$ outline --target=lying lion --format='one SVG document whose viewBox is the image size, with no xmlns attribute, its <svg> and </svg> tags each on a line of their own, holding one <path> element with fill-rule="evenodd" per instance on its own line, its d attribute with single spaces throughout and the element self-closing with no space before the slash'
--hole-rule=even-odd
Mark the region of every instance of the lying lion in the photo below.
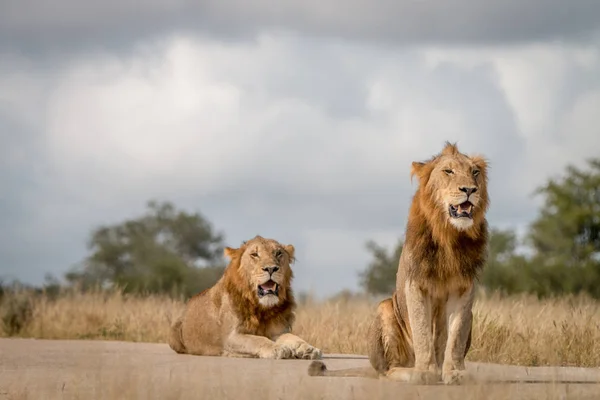
<svg viewBox="0 0 600 400">
<path fill-rule="evenodd" d="M 488 237 L 488 227 L 485 217 L 488 208 L 487 163 L 482 157 L 471 157 L 461 153 L 455 145 L 447 143 L 442 152 L 426 162 L 413 162 L 411 174 L 418 176 L 419 186 L 413 198 L 408 217 L 404 246 L 400 257 L 395 291 L 392 296 L 379 304 L 368 334 L 369 359 L 374 371 L 369 369 L 328 371 L 323 362 L 313 362 L 309 368 L 309 375 L 385 377 L 396 380 L 415 383 L 434 383 L 440 380 L 448 384 L 459 382 L 465 369 L 464 360 L 471 342 L 472 308 L 474 296 L 474 281 L 485 262 Z"/>
<path fill-rule="evenodd" d="M 225 255 L 231 259 L 221 279 L 212 287 L 198 294 L 190 299 L 182 316 L 172 324 L 169 345 L 175 352 L 196 355 L 269 358 L 276 359 L 288 358 L 317 359 L 322 358 L 322 352 L 298 337 L 290 333 L 294 322 L 294 310 L 296 306 L 291 287 L 293 275 L 290 265 L 294 259 L 294 247 L 290 245 L 283 245 L 274 240 L 257 236 L 242 245 L 239 249 L 225 248 Z"/>
</svg>

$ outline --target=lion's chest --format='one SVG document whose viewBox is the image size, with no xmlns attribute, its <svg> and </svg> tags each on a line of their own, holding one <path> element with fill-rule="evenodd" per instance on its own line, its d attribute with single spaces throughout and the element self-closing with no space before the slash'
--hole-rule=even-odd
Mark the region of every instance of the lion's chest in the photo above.
<svg viewBox="0 0 600 400">
<path fill-rule="evenodd" d="M 451 293 L 463 290 L 471 286 L 478 272 L 484 264 L 484 259 L 481 255 L 459 247 L 449 248 L 431 246 L 425 251 L 403 253 L 400 268 L 405 270 L 407 279 L 419 282 L 419 285 L 435 296 L 442 298 Z M 404 286 L 402 281 L 400 287 Z"/>
<path fill-rule="evenodd" d="M 262 321 L 258 318 L 254 317 L 243 321 L 238 325 L 238 332 L 242 334 L 247 334 L 267 337 L 270 338 L 280 335 L 284 331 L 285 327 L 280 321 Z"/>
<path fill-rule="evenodd" d="M 254 316 L 241 320 L 238 329 L 240 333 L 253 335 L 266 336 L 267 331 L 269 330 L 268 326 L 264 324 L 264 323 Z"/>
</svg>

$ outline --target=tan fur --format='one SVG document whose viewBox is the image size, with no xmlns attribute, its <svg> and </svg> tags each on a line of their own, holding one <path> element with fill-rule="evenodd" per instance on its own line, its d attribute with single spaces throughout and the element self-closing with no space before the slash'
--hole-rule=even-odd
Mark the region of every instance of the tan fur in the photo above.
<svg viewBox="0 0 600 400">
<path fill-rule="evenodd" d="M 291 245 L 283 245 L 276 241 L 257 236 L 242 245 L 239 249 L 225 248 L 225 255 L 231 259 L 221 279 L 212 287 L 196 295 L 189 300 L 182 316 L 172 324 L 169 345 L 177 353 L 198 355 L 240 357 L 321 359 L 322 355 L 321 351 L 291 333 L 296 305 L 291 286 L 293 275 L 290 265 L 294 260 L 295 248 Z M 258 286 L 270 280 L 277 283 L 279 292 L 260 298 L 258 292 Z"/>
<path fill-rule="evenodd" d="M 485 215 L 489 204 L 487 185 L 487 163 L 482 157 L 470 157 L 459 152 L 457 146 L 447 143 L 442 152 L 425 162 L 412 162 L 411 177 L 417 175 L 419 185 L 411 205 L 407 224 L 405 241 L 399 264 L 395 291 L 392 296 L 379 304 L 368 333 L 369 359 L 375 371 L 359 370 L 328 371 L 322 362 L 313 362 L 309 368 L 309 375 L 334 376 L 372 376 L 376 370 L 377 376 L 411 383 L 428 384 L 441 380 L 448 384 L 460 382 L 464 375 L 464 359 L 470 347 L 474 288 L 475 281 L 485 262 L 488 231 Z M 457 205 L 466 201 L 467 197 L 473 205 L 472 218 L 451 219 L 449 204 Z M 476 191 L 467 195 L 466 188 Z"/>
</svg>

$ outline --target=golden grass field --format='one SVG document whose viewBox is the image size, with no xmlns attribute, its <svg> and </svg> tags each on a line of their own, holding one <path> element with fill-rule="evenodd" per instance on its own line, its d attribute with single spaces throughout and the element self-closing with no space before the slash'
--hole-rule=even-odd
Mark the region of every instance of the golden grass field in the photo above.
<svg viewBox="0 0 600 400">
<path fill-rule="evenodd" d="M 547 365 L 600 367 L 600 302 L 581 296 L 575 296 L 541 300 L 530 296 L 508 297 L 479 295 L 475 305 L 474 315 L 473 341 L 467 360 L 532 366 Z M 0 305 L 0 337 L 10 336 L 11 315 L 17 309 L 24 315 L 28 315 L 18 332 L 12 331 L 13 336 L 51 339 L 95 339 L 143 342 L 166 342 L 170 323 L 183 310 L 183 302 L 160 296 L 142 297 L 130 296 L 117 292 L 94 292 L 84 294 L 67 290 L 53 299 L 46 295 L 5 294 Z M 365 297 L 339 296 L 336 300 L 316 301 L 309 299 L 299 304 L 294 332 L 326 352 L 366 354 L 366 331 L 377 301 Z"/>
</svg>

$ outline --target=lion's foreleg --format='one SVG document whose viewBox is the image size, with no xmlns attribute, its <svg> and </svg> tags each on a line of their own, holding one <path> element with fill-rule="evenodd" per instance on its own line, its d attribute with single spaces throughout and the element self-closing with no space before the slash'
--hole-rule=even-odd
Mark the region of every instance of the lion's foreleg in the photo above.
<svg viewBox="0 0 600 400">
<path fill-rule="evenodd" d="M 276 359 L 289 358 L 293 358 L 293 352 L 287 347 L 278 345 L 273 341 L 264 336 L 252 335 L 248 334 L 232 333 L 225 342 L 223 355 L 226 355 L 231 353 L 244 355 L 248 355 L 260 358 L 271 358 Z"/>
<path fill-rule="evenodd" d="M 456 295 L 451 295 L 446 306 L 446 313 L 448 324 L 448 335 L 442 370 L 442 377 L 444 382 L 448 384 L 456 383 L 463 378 L 465 368 L 464 359 L 465 359 L 467 342 L 470 334 L 472 322 L 472 309 L 474 298 L 474 294 L 473 285 L 460 296 Z"/>
<path fill-rule="evenodd" d="M 438 376 L 438 371 L 435 354 L 435 347 L 432 323 L 432 302 L 430 297 L 424 293 L 416 283 L 408 281 L 405 286 L 405 294 L 406 298 L 408 315 L 412 332 L 413 347 L 415 358 L 414 373 L 423 375 L 423 379 L 413 379 L 417 381 L 421 380 L 429 382 L 433 379 L 433 375 Z"/>
<path fill-rule="evenodd" d="M 170 329 L 169 337 L 168 342 L 169 346 L 176 352 L 182 354 L 186 352 L 185 346 L 183 342 L 182 333 L 182 328 L 183 320 L 180 316 L 173 324 Z"/>
<path fill-rule="evenodd" d="M 287 347 L 291 349 L 295 358 L 308 359 L 322 359 L 322 353 L 320 349 L 316 348 L 308 343 L 304 340 L 297 336 L 290 333 L 284 333 L 277 337 L 275 343 L 280 346 Z"/>
</svg>

